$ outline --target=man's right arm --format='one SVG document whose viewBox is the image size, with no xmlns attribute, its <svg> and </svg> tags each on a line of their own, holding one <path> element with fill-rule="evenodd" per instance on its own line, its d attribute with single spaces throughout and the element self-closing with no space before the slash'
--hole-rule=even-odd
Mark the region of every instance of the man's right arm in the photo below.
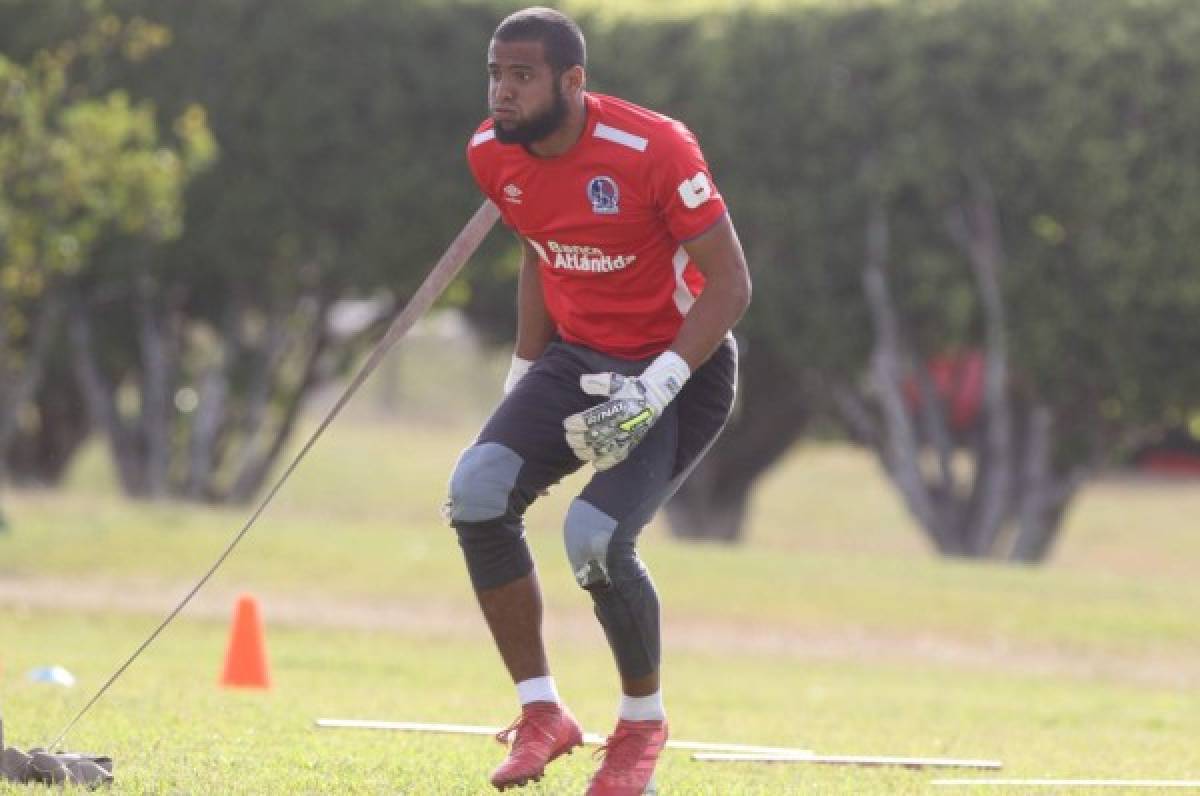
<svg viewBox="0 0 1200 796">
<path fill-rule="evenodd" d="M 544 350 L 553 336 L 556 328 L 546 309 L 541 287 L 539 255 L 528 240 L 518 234 L 522 252 L 522 260 L 518 278 L 516 343 L 509 372 L 504 385 L 505 394 L 509 393 Z M 469 167 L 481 192 L 500 208 L 503 222 L 515 232 L 515 226 L 506 211 L 506 205 L 499 196 L 497 181 L 492 179 L 494 172 L 484 154 L 487 150 L 489 138 L 481 138 L 487 131 L 481 127 L 467 144 L 466 153 Z"/>
<path fill-rule="evenodd" d="M 554 333 L 555 327 L 546 309 L 540 281 L 540 267 L 538 255 L 531 245 L 522 238 L 522 263 L 519 271 L 517 305 L 518 315 L 516 341 L 509 371 L 504 384 L 504 394 L 510 393 L 544 350 Z"/>
<path fill-rule="evenodd" d="M 517 305 L 518 314 L 515 356 L 528 361 L 533 361 L 539 357 L 554 335 L 555 325 L 546 308 L 540 278 L 540 263 L 538 254 L 528 242 L 522 238 L 522 263 L 519 275 Z"/>
</svg>

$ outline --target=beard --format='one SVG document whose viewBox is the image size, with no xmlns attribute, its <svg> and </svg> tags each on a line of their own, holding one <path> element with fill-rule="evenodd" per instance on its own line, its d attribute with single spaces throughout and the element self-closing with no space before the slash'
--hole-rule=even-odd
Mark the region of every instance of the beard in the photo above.
<svg viewBox="0 0 1200 796">
<path fill-rule="evenodd" d="M 497 141 L 503 144 L 517 144 L 526 146 L 541 140 L 556 132 L 563 125 L 568 113 L 568 106 L 564 92 L 556 85 L 551 105 L 539 114 L 523 122 L 504 127 L 499 121 L 495 121 L 493 127 Z"/>
</svg>

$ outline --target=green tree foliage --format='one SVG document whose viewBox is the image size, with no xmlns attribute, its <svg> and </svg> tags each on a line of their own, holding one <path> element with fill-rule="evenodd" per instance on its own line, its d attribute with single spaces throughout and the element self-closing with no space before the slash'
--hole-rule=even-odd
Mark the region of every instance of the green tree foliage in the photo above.
<svg viewBox="0 0 1200 796">
<path fill-rule="evenodd" d="M 1193 49 L 1200 9 L 1179 0 L 1131 4 L 1114 0 L 965 0 L 950 2 L 812 4 L 780 12 L 752 11 L 680 21 L 620 20 L 592 37 L 592 84 L 683 118 L 696 130 L 734 215 L 756 276 L 756 302 L 739 330 L 744 353 L 740 410 L 714 450 L 667 509 L 677 534 L 735 540 L 755 480 L 803 433 L 845 432 L 871 446 L 937 549 L 950 555 L 1043 559 L 1082 480 L 1144 440 L 1196 412 L 1200 391 L 1185 358 L 1200 333 L 1195 296 L 1200 284 L 1187 223 L 1195 198 L 1194 76 L 1200 63 Z M 971 421 L 958 416 L 964 397 L 939 378 L 938 364 L 979 365 L 984 375 Z"/>
<path fill-rule="evenodd" d="M 190 168 L 203 159 L 204 129 L 186 138 L 184 150 L 160 145 L 153 109 L 132 103 L 127 94 L 116 90 L 92 97 L 72 81 L 71 67 L 79 60 L 130 42 L 131 31 L 113 18 L 104 18 L 78 38 L 38 51 L 26 67 L 0 55 L 0 451 L 6 451 L 22 423 L 36 427 L 42 420 L 29 404 L 40 386 L 68 296 L 91 262 L 91 254 L 104 234 L 114 232 L 132 237 L 165 241 L 179 232 L 182 187 Z M 0 478 L 6 458 L 0 455 Z"/>
<path fill-rule="evenodd" d="M 216 165 L 188 188 L 184 235 L 168 246 L 149 251 L 119 241 L 99 252 L 94 278 L 74 317 L 75 349 L 86 399 L 107 437 L 126 492 L 143 496 L 175 495 L 205 500 L 246 500 L 254 495 L 287 443 L 306 401 L 317 387 L 342 374 L 368 344 L 376 339 L 392 307 L 409 296 L 437 255 L 477 205 L 461 154 L 468 134 L 483 112 L 481 49 L 495 20 L 491 11 L 463 6 L 322 0 L 255 2 L 219 0 L 201 5 L 119 0 L 110 5 L 126 17 L 144 16 L 171 31 L 171 46 L 143 62 L 115 66 L 105 80 L 154 101 L 164 121 L 203 106 L 222 155 Z M 101 321 L 97 314 L 117 308 L 121 323 Z M 373 301 L 346 313 L 346 300 Z"/>
<path fill-rule="evenodd" d="M 1198 8 L 1185 2 L 962 0 L 816 8 L 776 15 L 743 14 L 716 25 L 704 66 L 681 79 L 706 100 L 679 106 L 690 112 L 747 243 L 757 282 L 755 307 L 743 327 L 750 375 L 757 356 L 769 363 L 775 390 L 808 397 L 808 410 L 794 417 L 831 417 L 878 451 L 881 463 L 938 549 L 948 554 L 1038 560 L 1045 556 L 1080 481 L 1137 441 L 1189 416 L 1200 402 L 1196 373 L 1184 363 L 1200 332 L 1195 303 L 1200 281 L 1187 217 L 1196 199 L 1195 115 Z M 985 375 L 978 413 L 968 427 L 955 427 L 951 390 L 939 390 L 926 362 L 965 354 L 981 356 Z M 706 468 L 730 475 L 743 465 L 737 437 L 781 422 L 749 392 L 737 426 L 711 456 Z M 719 517 L 725 524 L 708 535 L 735 534 L 706 491 L 680 500 L 701 506 L 690 517 Z"/>
<path fill-rule="evenodd" d="M 1191 252 L 1200 164 L 1196 151 L 1200 10 L 1191 0 L 865 0 L 664 19 L 584 18 L 591 51 L 590 88 L 623 96 L 685 120 L 698 134 L 743 238 L 756 280 L 756 302 L 741 327 L 743 391 L 732 427 L 668 509 L 677 533 L 736 539 L 755 480 L 802 434 L 847 434 L 872 448 L 937 549 L 948 554 L 1037 560 L 1046 555 L 1079 483 L 1134 444 L 1196 413 L 1200 375 L 1184 358 L 1199 343 L 1200 275 Z M 210 0 L 202 4 L 112 0 L 121 16 L 170 30 L 170 45 L 89 71 L 94 85 L 153 100 L 161 123 L 210 124 L 222 156 L 215 167 L 190 184 L 182 236 L 163 247 L 105 235 L 93 250 L 71 319 L 74 380 L 115 450 L 129 492 L 244 500 L 263 482 L 313 387 L 339 374 L 381 327 L 386 310 L 337 326 L 340 301 L 374 297 L 377 310 L 403 301 L 478 200 L 461 150 L 484 111 L 483 53 L 505 5 L 374 0 Z M 511 332 L 515 259 L 501 235 L 453 291 L 473 319 L 497 341 Z M 30 31 L 53 29 L 71 14 L 69 0 L 45 0 Z M 964 363 L 982 373 L 974 399 L 945 379 Z M 0 23 L 9 9 L 32 0 L 0 0 Z M 28 51 L 32 31 L 12 38 Z"/>
</svg>

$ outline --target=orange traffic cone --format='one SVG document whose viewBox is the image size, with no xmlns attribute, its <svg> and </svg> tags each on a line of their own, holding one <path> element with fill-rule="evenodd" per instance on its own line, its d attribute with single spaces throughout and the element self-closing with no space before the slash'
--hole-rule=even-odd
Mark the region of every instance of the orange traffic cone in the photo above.
<svg viewBox="0 0 1200 796">
<path fill-rule="evenodd" d="M 270 688 L 270 679 L 263 625 L 257 598 L 247 594 L 238 599 L 228 644 L 224 667 L 220 682 L 223 687 Z"/>
</svg>

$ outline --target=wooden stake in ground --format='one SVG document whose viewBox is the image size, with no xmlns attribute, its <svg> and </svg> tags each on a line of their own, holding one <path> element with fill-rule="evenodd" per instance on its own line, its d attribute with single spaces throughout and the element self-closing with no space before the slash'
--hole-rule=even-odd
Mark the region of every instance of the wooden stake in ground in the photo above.
<svg viewBox="0 0 1200 796">
<path fill-rule="evenodd" d="M 912 757 L 839 755 L 756 753 L 702 752 L 693 755 L 693 760 L 708 762 L 800 763 L 849 766 L 893 766 L 914 769 L 937 768 L 964 768 L 990 770 L 1002 769 L 1001 761 L 985 760 Z"/>
<path fill-rule="evenodd" d="M 471 725 L 349 719 L 321 718 L 316 720 L 316 726 L 323 728 L 343 728 L 416 732 L 494 736 L 504 728 L 498 727 Z M 811 751 L 802 749 L 679 740 L 668 740 L 666 748 L 750 754 L 773 754 L 786 756 L 809 755 Z M 593 733 L 585 733 L 583 739 L 586 744 L 601 745 L 606 741 L 604 736 Z"/>
<path fill-rule="evenodd" d="M 1094 779 L 946 779 L 931 781 L 933 786 L 976 787 L 1051 788 L 1059 790 L 1066 788 L 1120 788 L 1131 789 L 1136 788 L 1159 789 L 1192 789 L 1200 791 L 1200 780 Z"/>
</svg>

